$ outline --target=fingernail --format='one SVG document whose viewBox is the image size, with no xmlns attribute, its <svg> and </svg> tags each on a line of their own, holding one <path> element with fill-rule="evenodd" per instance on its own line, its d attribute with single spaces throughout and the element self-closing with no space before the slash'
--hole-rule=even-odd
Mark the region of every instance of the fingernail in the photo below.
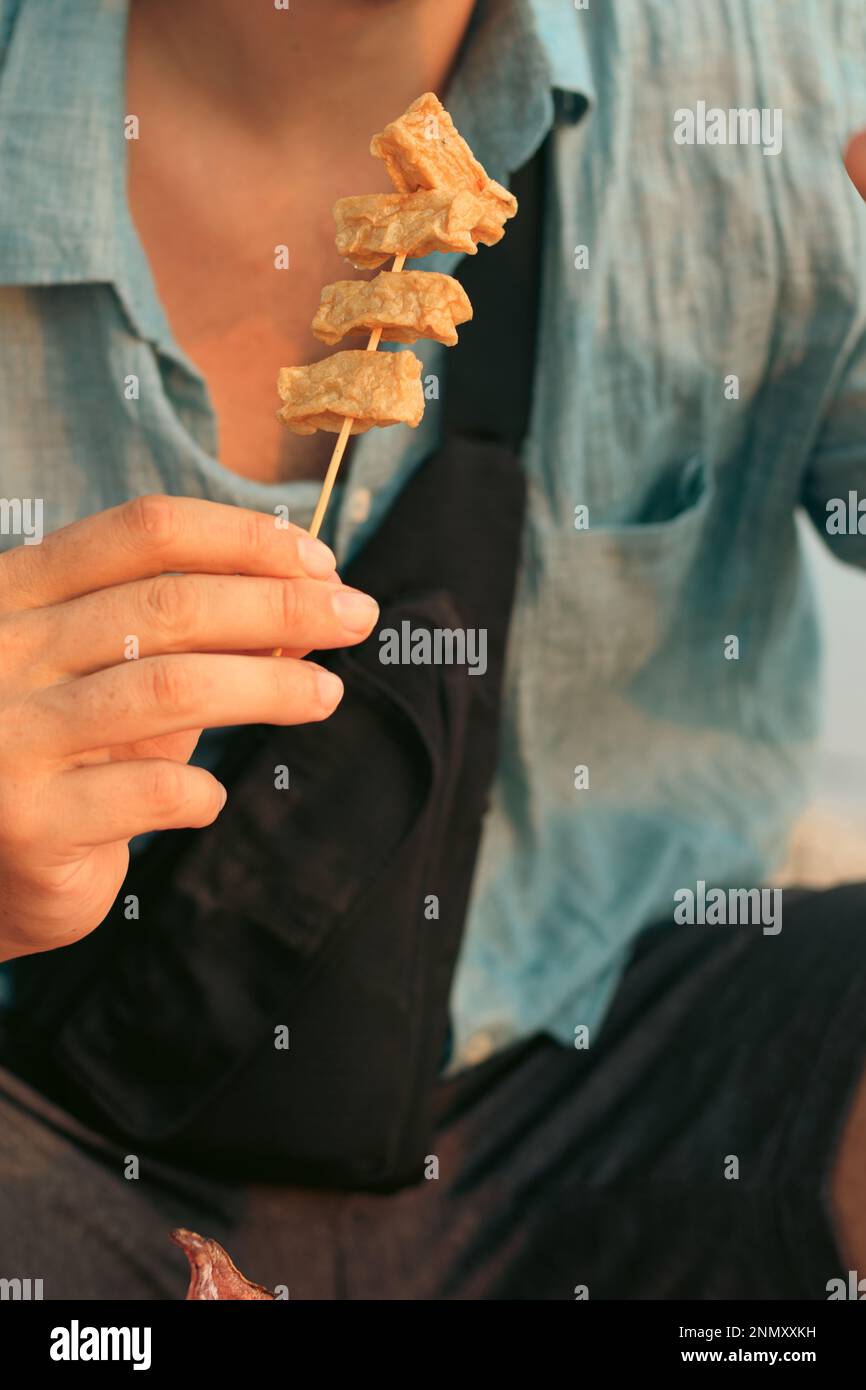
<svg viewBox="0 0 866 1390">
<path fill-rule="evenodd" d="M 314 538 L 303 537 L 298 540 L 298 555 L 302 566 L 308 576 L 315 578 L 325 578 L 335 570 L 336 560 L 332 551 L 323 543 Z"/>
<path fill-rule="evenodd" d="M 343 682 L 334 674 L 321 668 L 317 678 L 317 687 L 320 700 L 323 706 L 329 710 L 336 707 L 342 697 L 343 691 Z"/>
<path fill-rule="evenodd" d="M 377 603 L 369 596 L 353 589 L 341 588 L 332 594 L 332 601 L 335 613 L 345 627 L 354 632 L 367 632 L 375 621 L 379 611 Z"/>
<path fill-rule="evenodd" d="M 221 812 L 227 801 L 228 793 L 226 787 L 220 783 L 221 800 L 219 809 Z"/>
</svg>

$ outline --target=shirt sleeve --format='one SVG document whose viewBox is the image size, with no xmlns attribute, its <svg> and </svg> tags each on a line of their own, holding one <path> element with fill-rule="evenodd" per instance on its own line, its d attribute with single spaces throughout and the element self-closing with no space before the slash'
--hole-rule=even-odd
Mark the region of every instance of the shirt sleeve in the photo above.
<svg viewBox="0 0 866 1390">
<path fill-rule="evenodd" d="M 860 331 L 824 420 L 805 478 L 801 500 L 818 532 L 839 560 L 866 568 L 866 326 L 861 322 Z"/>
</svg>

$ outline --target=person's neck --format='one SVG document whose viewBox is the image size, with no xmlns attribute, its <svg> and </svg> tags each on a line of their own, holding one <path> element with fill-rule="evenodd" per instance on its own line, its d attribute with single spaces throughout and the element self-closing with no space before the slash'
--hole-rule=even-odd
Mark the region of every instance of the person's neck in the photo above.
<svg viewBox="0 0 866 1390">
<path fill-rule="evenodd" d="M 292 0 L 290 9 L 276 9 L 271 0 L 132 0 L 133 17 L 166 81 L 170 72 L 184 81 L 189 99 L 206 112 L 218 112 L 278 148 L 292 131 L 326 126 L 331 138 L 341 130 L 356 133 L 359 121 L 372 132 L 397 115 L 425 90 L 444 91 L 476 0 Z"/>
</svg>

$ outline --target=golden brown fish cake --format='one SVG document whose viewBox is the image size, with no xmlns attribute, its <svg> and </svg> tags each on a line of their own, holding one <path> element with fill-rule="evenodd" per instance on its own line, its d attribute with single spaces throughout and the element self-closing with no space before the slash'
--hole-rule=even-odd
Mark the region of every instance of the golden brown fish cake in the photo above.
<svg viewBox="0 0 866 1390">
<path fill-rule="evenodd" d="M 409 192 L 419 189 L 448 189 L 467 188 L 479 197 L 484 211 L 480 224 L 485 234 L 475 237 L 489 245 L 501 238 L 503 223 L 517 212 L 517 201 L 511 193 L 488 175 L 454 125 L 452 118 L 433 93 L 428 92 L 415 100 L 401 117 L 390 123 L 371 140 L 370 153 L 384 161 L 395 188 L 400 192 Z"/>
<path fill-rule="evenodd" d="M 437 272 L 407 271 L 400 273 L 383 271 L 370 281 L 341 280 L 323 287 L 320 304 L 311 326 L 314 336 L 332 346 L 348 335 L 369 332 L 379 326 L 384 341 L 411 343 L 420 338 L 433 340 L 453 347 L 457 342 L 456 325 L 472 319 L 472 308 L 466 292 L 455 278 Z"/>
<path fill-rule="evenodd" d="M 422 418 L 424 405 L 420 360 L 411 352 L 384 353 L 352 350 L 339 352 L 310 365 L 280 368 L 277 389 L 283 404 L 276 415 L 294 434 L 307 435 L 319 429 L 338 433 L 346 417 L 352 417 L 351 434 L 363 433 L 373 427 L 386 427 L 400 422 L 416 428 Z"/>
<path fill-rule="evenodd" d="M 475 254 L 477 240 L 492 244 L 504 235 L 501 226 L 493 234 L 480 199 L 464 188 L 455 193 L 449 190 L 425 190 L 409 193 L 359 195 L 338 199 L 334 206 L 337 251 L 358 268 L 376 268 L 394 256 L 421 257 L 433 251 Z"/>
</svg>

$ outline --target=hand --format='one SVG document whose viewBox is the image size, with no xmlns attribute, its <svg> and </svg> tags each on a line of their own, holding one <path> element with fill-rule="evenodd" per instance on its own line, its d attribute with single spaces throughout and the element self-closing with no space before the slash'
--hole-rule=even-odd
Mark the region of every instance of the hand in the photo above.
<svg viewBox="0 0 866 1390">
<path fill-rule="evenodd" d="M 852 138 L 848 145 L 845 155 L 845 165 L 851 179 L 861 196 L 866 200 L 866 129 Z"/>
<path fill-rule="evenodd" d="M 145 831 L 209 825 L 225 803 L 225 791 L 209 771 L 186 765 L 203 727 L 261 722 L 282 725 L 325 719 L 344 693 L 338 677 L 301 658 L 306 652 L 358 643 L 370 633 L 379 612 L 373 600 L 341 586 L 330 550 L 298 528 L 278 529 L 268 515 L 193 499 L 149 496 L 92 516 L 46 536 L 41 545 L 22 545 L 0 556 L 0 961 L 76 942 L 103 921 L 127 873 L 129 839 Z M 284 657 L 266 655 L 281 646 Z"/>
</svg>

